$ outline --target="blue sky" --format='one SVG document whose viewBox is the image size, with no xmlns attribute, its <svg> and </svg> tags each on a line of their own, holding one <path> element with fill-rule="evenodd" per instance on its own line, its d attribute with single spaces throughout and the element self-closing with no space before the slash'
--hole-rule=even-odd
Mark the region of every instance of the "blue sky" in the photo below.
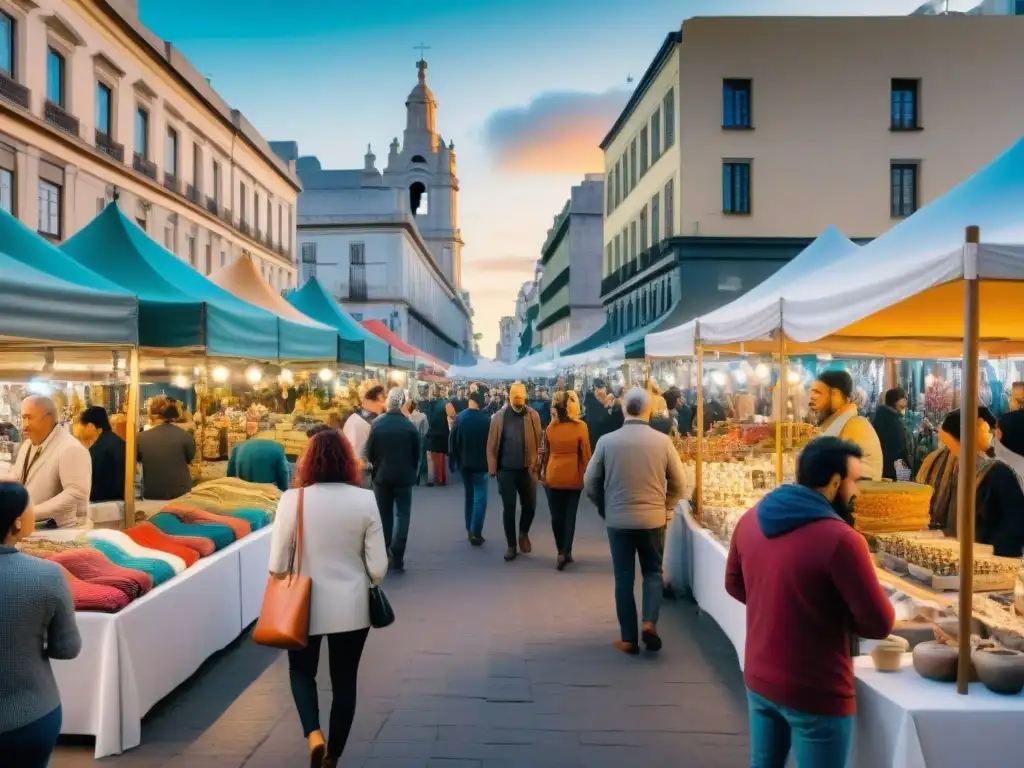
<svg viewBox="0 0 1024 768">
<path fill-rule="evenodd" d="M 598 142 L 628 95 L 627 76 L 640 77 L 666 35 L 690 15 L 823 15 L 907 14 L 924 0 L 543 0 L 472 0 L 356 2 L 345 0 L 139 0 L 142 19 L 156 34 L 174 43 L 232 106 L 241 110 L 268 140 L 296 140 L 302 154 L 316 154 L 327 168 L 360 168 L 367 143 L 372 144 L 380 166 L 392 137 L 401 135 L 405 119 L 404 99 L 415 83 L 416 44 L 427 44 L 428 80 L 438 100 L 437 129 L 446 139 L 455 141 L 460 183 L 460 224 L 465 242 L 463 283 L 471 292 L 484 354 L 493 355 L 500 315 L 512 313 L 519 284 L 530 277 L 551 220 L 586 171 L 601 171 L 599 153 L 596 167 L 511 169 L 496 162 L 511 127 L 549 119 L 557 112 L 585 134 L 579 141 Z M 950 7 L 958 11 L 976 3 L 951 0 Z"/>
</svg>

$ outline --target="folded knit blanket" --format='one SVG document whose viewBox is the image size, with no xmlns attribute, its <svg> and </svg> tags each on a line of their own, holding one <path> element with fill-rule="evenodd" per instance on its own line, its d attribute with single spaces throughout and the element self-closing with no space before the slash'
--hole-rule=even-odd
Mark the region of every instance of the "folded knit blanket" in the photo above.
<svg viewBox="0 0 1024 768">
<path fill-rule="evenodd" d="M 223 514 L 215 514 L 178 501 L 171 501 L 160 511 L 173 514 L 183 521 L 189 523 L 200 523 L 209 522 L 227 526 L 233 531 L 236 540 L 248 535 L 252 530 L 250 523 L 243 519 Z"/>
<path fill-rule="evenodd" d="M 108 541 L 98 539 L 90 542 L 92 546 L 116 564 L 125 567 L 143 571 L 152 577 L 154 585 L 158 586 L 174 577 L 174 569 L 161 559 L 151 558 L 133 557 L 116 545 Z"/>
<path fill-rule="evenodd" d="M 145 522 L 128 529 L 124 532 L 131 540 L 142 547 L 167 553 L 176 556 L 184 561 L 186 568 L 192 565 L 201 557 L 197 551 L 176 541 L 151 523 Z"/>
<path fill-rule="evenodd" d="M 97 541 L 105 541 L 115 545 L 130 557 L 161 560 L 171 567 L 175 575 L 185 570 L 186 564 L 182 557 L 159 550 L 140 545 L 123 531 L 103 529 L 95 529 L 88 532 L 87 537 L 90 543 Z"/>
<path fill-rule="evenodd" d="M 235 539 L 234 532 L 227 526 L 214 523 L 191 524 L 183 521 L 171 513 L 160 513 L 148 520 L 165 533 L 172 535 L 203 538 L 211 542 L 216 551 L 230 545 Z"/>
<path fill-rule="evenodd" d="M 86 611 L 116 613 L 129 604 L 129 598 L 124 592 L 113 586 L 89 583 L 76 577 L 62 565 L 61 569 L 69 586 L 76 611 Z"/>
<path fill-rule="evenodd" d="M 237 517 L 245 520 L 250 524 L 253 531 L 258 530 L 268 525 L 271 519 L 268 513 L 258 509 L 240 509 L 226 514 L 230 516 Z"/>
<path fill-rule="evenodd" d="M 76 549 L 58 553 L 47 553 L 46 558 L 61 565 L 78 578 L 89 583 L 115 587 L 123 592 L 130 600 L 134 600 L 152 589 L 154 585 L 152 577 L 143 571 L 122 567 L 114 563 L 102 553 L 90 547 Z"/>
</svg>

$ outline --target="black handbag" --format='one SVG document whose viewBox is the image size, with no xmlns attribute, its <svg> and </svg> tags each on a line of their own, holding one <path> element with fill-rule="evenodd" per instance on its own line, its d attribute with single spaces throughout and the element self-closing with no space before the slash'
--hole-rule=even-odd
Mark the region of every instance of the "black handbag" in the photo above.
<svg viewBox="0 0 1024 768">
<path fill-rule="evenodd" d="M 395 614 L 387 597 L 383 590 L 380 586 L 371 584 L 369 591 L 369 615 L 371 626 L 377 629 L 387 627 L 394 623 L 395 619 Z"/>
</svg>

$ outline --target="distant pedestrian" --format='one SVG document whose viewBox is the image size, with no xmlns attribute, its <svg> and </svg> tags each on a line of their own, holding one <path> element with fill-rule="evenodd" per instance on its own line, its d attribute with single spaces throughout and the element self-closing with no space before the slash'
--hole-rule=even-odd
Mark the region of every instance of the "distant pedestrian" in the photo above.
<svg viewBox="0 0 1024 768">
<path fill-rule="evenodd" d="M 407 401 L 406 408 L 409 419 L 417 429 L 417 431 L 420 436 L 420 459 L 417 472 L 417 478 L 416 485 L 420 485 L 426 475 L 427 460 L 426 459 L 426 438 L 428 427 L 427 415 L 423 413 L 421 406 L 421 402 L 411 398 Z"/>
<path fill-rule="evenodd" d="M 509 401 L 491 420 L 487 446 L 487 460 L 490 474 L 497 477 L 503 508 L 503 523 L 507 546 L 504 557 L 507 562 L 515 559 L 519 551 L 528 554 L 533 550 L 529 532 L 535 515 L 537 482 L 539 470 L 539 454 L 542 438 L 540 417 L 535 410 L 526 404 L 526 388 L 518 382 L 510 386 Z M 517 496 L 521 507 L 521 514 L 517 539 L 516 510 Z"/>
<path fill-rule="evenodd" d="M 844 768 L 849 755 L 855 714 L 855 686 L 850 644 L 851 634 L 870 639 L 886 638 L 894 627 L 894 608 L 881 588 L 864 538 L 846 521 L 861 473 L 860 446 L 828 435 L 809 442 L 798 457 L 796 484 L 779 486 L 740 519 L 731 540 L 724 586 L 733 598 L 746 605 L 745 679 L 750 722 L 751 766 L 757 768 L 783 767 L 792 748 L 799 767 Z"/>
<path fill-rule="evenodd" d="M 448 410 L 453 408 L 446 398 L 439 396 L 430 403 L 430 410 L 428 414 L 428 428 L 426 438 L 426 445 L 428 465 L 428 486 L 441 485 L 447 485 L 447 454 L 449 447 L 450 426 Z"/>
<path fill-rule="evenodd" d="M 450 434 L 450 455 L 461 473 L 465 489 L 465 500 L 464 505 L 467 536 L 471 545 L 480 546 L 485 542 L 482 534 L 486 513 L 488 494 L 488 477 L 487 446 L 492 416 L 484 410 L 486 395 L 482 389 L 478 389 L 469 396 L 468 408 L 457 415 Z"/>
<path fill-rule="evenodd" d="M 374 420 L 366 444 L 365 453 L 371 468 L 373 488 L 393 569 L 399 572 L 403 570 L 411 516 L 412 486 L 416 484 L 420 445 L 419 432 L 402 411 L 406 398 L 405 390 L 397 387 L 388 392 L 386 412 Z"/>
<path fill-rule="evenodd" d="M 557 551 L 557 569 L 561 571 L 573 560 L 572 550 L 574 539 L 578 507 L 584 483 L 584 476 L 591 458 L 590 440 L 587 426 L 580 418 L 580 402 L 576 391 L 557 391 L 552 402 L 554 418 L 546 431 L 541 463 L 541 477 L 545 487 L 551 518 L 552 528 Z"/>
<path fill-rule="evenodd" d="M 371 424 L 385 409 L 386 392 L 383 386 L 379 384 L 371 384 L 362 398 L 360 408 L 346 419 L 342 432 L 351 444 L 357 458 L 364 463 L 363 471 L 364 485 L 369 488 L 371 484 L 371 478 L 370 471 L 365 454 L 365 445 L 370 433 Z"/>
<path fill-rule="evenodd" d="M 348 740 L 356 709 L 358 668 L 370 627 L 369 587 L 382 581 L 387 571 L 387 558 L 381 520 L 372 493 L 361 487 L 361 467 L 348 440 L 338 430 L 326 430 L 313 436 L 297 470 L 296 488 L 284 493 L 279 502 L 272 532 L 269 568 L 272 574 L 285 574 L 290 568 L 300 502 L 304 511 L 301 573 L 312 580 L 308 645 L 302 649 L 288 651 L 289 676 L 292 694 L 308 744 L 311 766 L 336 767 Z M 325 743 L 319 716 L 319 692 L 316 678 L 323 638 L 327 637 L 332 701 L 330 716 L 329 742 Z"/>
<path fill-rule="evenodd" d="M 60 565 L 17 551 L 15 545 L 34 531 L 35 517 L 28 491 L 18 483 L 0 481 L 0 652 L 0 751 L 5 765 L 21 768 L 46 768 L 61 729 L 62 715 L 61 700 L 50 659 L 75 659 L 82 647 L 71 592 Z"/>
<path fill-rule="evenodd" d="M 610 414 L 606 402 L 608 395 L 608 384 L 602 379 L 598 378 L 593 381 L 592 389 L 584 398 L 584 417 L 587 425 L 592 453 L 599 438 L 605 433 Z"/>
<path fill-rule="evenodd" d="M 584 478 L 586 491 L 606 519 L 614 573 L 616 610 L 620 627 L 620 641 L 615 644 L 618 649 L 630 654 L 638 653 L 641 638 L 649 651 L 659 651 L 662 645 L 657 626 L 663 590 L 662 567 L 666 528 L 683 493 L 683 474 L 681 462 L 670 438 L 649 426 L 651 397 L 644 389 L 634 388 L 624 396 L 624 426 L 600 439 Z M 642 632 L 638 632 L 635 596 L 635 564 L 638 559 L 642 576 Z"/>
</svg>

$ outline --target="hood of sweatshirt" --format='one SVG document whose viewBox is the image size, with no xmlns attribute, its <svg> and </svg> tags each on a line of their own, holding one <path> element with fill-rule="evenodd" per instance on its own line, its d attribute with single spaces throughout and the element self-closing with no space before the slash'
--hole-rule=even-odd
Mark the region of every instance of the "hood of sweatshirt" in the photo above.
<svg viewBox="0 0 1024 768">
<path fill-rule="evenodd" d="M 827 519 L 842 520 L 825 497 L 815 490 L 799 485 L 783 485 L 770 492 L 759 503 L 756 510 L 756 518 L 762 533 L 768 538 L 778 537 L 818 520 Z"/>
</svg>

